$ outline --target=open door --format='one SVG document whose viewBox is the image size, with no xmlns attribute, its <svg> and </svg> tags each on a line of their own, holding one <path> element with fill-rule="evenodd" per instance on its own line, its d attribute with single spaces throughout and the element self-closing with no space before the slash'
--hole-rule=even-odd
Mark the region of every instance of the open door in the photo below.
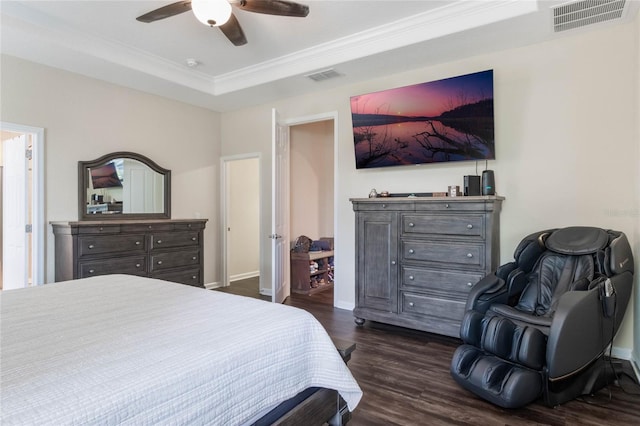
<svg viewBox="0 0 640 426">
<path fill-rule="evenodd" d="M 277 110 L 273 109 L 272 114 L 272 232 L 270 236 L 272 240 L 272 302 L 281 303 L 290 295 L 289 222 L 289 128 L 279 122 Z"/>
<path fill-rule="evenodd" d="M 4 267 L 2 268 L 3 278 L 2 286 L 3 290 L 28 287 L 28 273 L 29 269 L 28 260 L 27 208 L 28 204 L 27 168 L 28 164 L 26 136 L 25 134 L 3 141 L 3 157 L 4 165 L 3 188 L 3 251 L 2 249 Z"/>
</svg>

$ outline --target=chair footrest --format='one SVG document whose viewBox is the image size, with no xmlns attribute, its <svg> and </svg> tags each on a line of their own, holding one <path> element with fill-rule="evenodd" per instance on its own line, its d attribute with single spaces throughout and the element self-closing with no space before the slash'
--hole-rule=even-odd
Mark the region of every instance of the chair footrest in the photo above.
<svg viewBox="0 0 640 426">
<path fill-rule="evenodd" d="M 524 406 L 540 397 L 543 391 L 543 381 L 541 372 L 527 369 L 505 361 L 499 358 L 485 353 L 470 345 L 462 345 L 455 351 L 451 365 L 451 374 L 455 381 L 463 387 L 491 402 L 505 408 L 516 408 Z"/>
</svg>

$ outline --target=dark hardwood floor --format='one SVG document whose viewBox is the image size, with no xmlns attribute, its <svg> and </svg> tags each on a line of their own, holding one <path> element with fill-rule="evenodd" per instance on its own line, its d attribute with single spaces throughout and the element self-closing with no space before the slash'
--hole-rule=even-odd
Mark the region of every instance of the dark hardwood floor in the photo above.
<svg viewBox="0 0 640 426">
<path fill-rule="evenodd" d="M 613 384 L 592 396 L 583 397 L 554 408 L 547 407 L 540 401 L 520 409 L 503 409 L 478 398 L 455 383 L 449 374 L 450 361 L 453 353 L 459 344 L 458 340 L 441 336 L 367 322 L 364 327 L 356 327 L 351 311 L 333 308 L 333 293 L 329 291 L 310 296 L 293 294 L 285 303 L 309 311 L 316 317 L 332 337 L 353 341 L 357 346 L 348 365 L 363 391 L 363 398 L 353 414 L 350 426 L 395 425 L 627 425 L 640 425 L 640 388 L 629 377 L 621 376 L 618 386 Z"/>
</svg>

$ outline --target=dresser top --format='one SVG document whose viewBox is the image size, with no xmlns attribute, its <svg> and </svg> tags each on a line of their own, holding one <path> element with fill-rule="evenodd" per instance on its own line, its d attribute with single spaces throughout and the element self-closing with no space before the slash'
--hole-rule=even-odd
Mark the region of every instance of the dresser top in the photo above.
<svg viewBox="0 0 640 426">
<path fill-rule="evenodd" d="M 495 196 L 462 196 L 450 197 L 446 196 L 444 197 L 440 196 L 436 197 L 420 197 L 416 196 L 402 197 L 398 197 L 390 196 L 386 197 L 364 198 L 350 198 L 350 202 L 367 203 L 380 203 L 415 202 L 462 202 L 503 201 L 506 197 L 493 195 Z"/>
<path fill-rule="evenodd" d="M 74 221 L 52 221 L 49 223 L 53 226 L 95 226 L 118 225 L 130 225 L 153 224 L 167 224 L 190 223 L 198 222 L 204 223 L 208 221 L 208 219 L 153 219 L 141 220 L 130 219 L 128 220 L 118 220 Z"/>
</svg>

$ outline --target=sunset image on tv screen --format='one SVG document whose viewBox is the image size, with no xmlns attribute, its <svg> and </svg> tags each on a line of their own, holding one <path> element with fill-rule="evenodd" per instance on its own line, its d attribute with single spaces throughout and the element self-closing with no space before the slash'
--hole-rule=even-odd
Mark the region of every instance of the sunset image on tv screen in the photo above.
<svg viewBox="0 0 640 426">
<path fill-rule="evenodd" d="M 493 89 L 493 69 L 471 74 L 355 96 L 350 99 L 352 116 L 356 169 L 455 161 L 495 159 Z"/>
</svg>

